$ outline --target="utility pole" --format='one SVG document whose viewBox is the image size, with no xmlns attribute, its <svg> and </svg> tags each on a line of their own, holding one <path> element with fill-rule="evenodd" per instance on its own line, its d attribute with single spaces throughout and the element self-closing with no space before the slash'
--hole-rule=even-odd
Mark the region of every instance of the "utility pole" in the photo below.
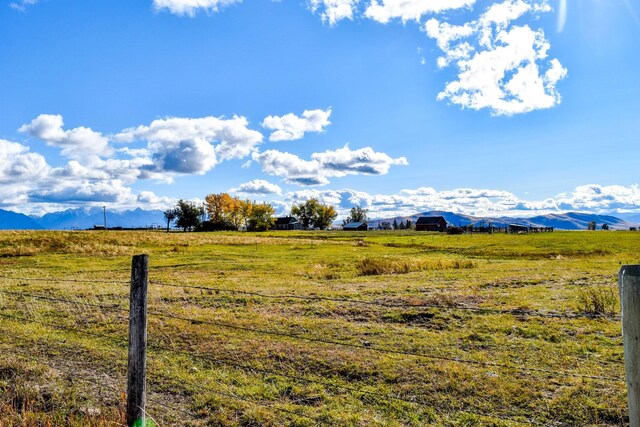
<svg viewBox="0 0 640 427">
<path fill-rule="evenodd" d="M 106 206 L 103 206 L 104 218 L 104 228 L 106 231 L 107 227 L 106 210 Z"/>
</svg>

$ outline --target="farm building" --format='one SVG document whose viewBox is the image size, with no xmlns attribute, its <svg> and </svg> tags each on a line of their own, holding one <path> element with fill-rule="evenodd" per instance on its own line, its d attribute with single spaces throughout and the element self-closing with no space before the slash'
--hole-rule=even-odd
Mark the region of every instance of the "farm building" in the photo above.
<svg viewBox="0 0 640 427">
<path fill-rule="evenodd" d="M 276 217 L 274 224 L 273 229 L 278 230 L 300 230 L 301 226 L 300 222 L 294 217 Z"/>
<path fill-rule="evenodd" d="M 343 225 L 343 230 L 346 231 L 367 231 L 368 229 L 368 224 L 365 222 L 352 222 Z"/>
<path fill-rule="evenodd" d="M 416 231 L 428 231 L 445 232 L 447 227 L 447 223 L 443 216 L 434 216 L 432 217 L 421 217 L 416 221 L 415 226 Z"/>
<path fill-rule="evenodd" d="M 514 224 L 509 224 L 509 233 L 515 233 L 513 234 L 522 233 L 528 233 L 529 229 L 528 227 L 524 225 Z"/>
</svg>

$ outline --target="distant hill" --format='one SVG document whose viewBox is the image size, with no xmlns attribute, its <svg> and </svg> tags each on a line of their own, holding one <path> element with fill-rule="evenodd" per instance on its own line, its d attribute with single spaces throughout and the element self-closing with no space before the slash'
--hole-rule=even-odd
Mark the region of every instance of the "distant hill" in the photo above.
<svg viewBox="0 0 640 427">
<path fill-rule="evenodd" d="M 18 213 L 4 210 L 0 209 L 0 230 L 37 230 L 42 228 L 38 223 L 31 218 L 23 214 Z"/>
<path fill-rule="evenodd" d="M 636 224 L 608 215 L 600 215 L 584 213 L 569 212 L 564 214 L 552 214 L 533 217 L 529 219 L 532 223 L 537 224 L 542 226 L 553 227 L 560 229 L 577 230 L 586 229 L 590 221 L 595 221 L 599 229 L 605 223 L 613 229 L 628 229 Z"/>
<path fill-rule="evenodd" d="M 552 227 L 563 230 L 586 230 L 589 222 L 595 221 L 599 229 L 602 224 L 608 224 L 611 229 L 617 229 L 628 230 L 629 228 L 637 225 L 635 221 L 624 220 L 614 216 L 585 213 L 570 212 L 561 214 L 555 214 L 541 215 L 528 218 L 516 217 L 480 217 L 441 211 L 429 211 L 407 216 L 401 216 L 389 218 L 379 218 L 369 221 L 370 226 L 377 227 L 380 222 L 388 222 L 393 223 L 394 219 L 398 222 L 409 220 L 414 223 L 420 216 L 443 216 L 448 224 L 456 226 L 465 226 L 470 224 L 485 225 L 492 225 L 498 227 L 504 227 L 514 223 L 528 226 L 539 227 Z"/>
<path fill-rule="evenodd" d="M 39 217 L 31 217 L 44 229 L 56 230 L 71 229 L 85 229 L 92 228 L 96 225 L 104 225 L 104 213 L 102 208 L 77 208 L 58 212 L 49 213 Z M 139 209 L 116 212 L 107 210 L 107 226 L 110 228 L 114 227 L 133 228 L 149 227 L 154 225 L 161 226 L 166 225 L 163 215 L 163 211 L 159 210 L 150 210 L 148 211 Z"/>
<path fill-rule="evenodd" d="M 626 220 L 625 221 L 637 224 L 640 224 L 640 214 L 618 214 L 620 215 L 615 215 L 622 219 Z"/>
</svg>

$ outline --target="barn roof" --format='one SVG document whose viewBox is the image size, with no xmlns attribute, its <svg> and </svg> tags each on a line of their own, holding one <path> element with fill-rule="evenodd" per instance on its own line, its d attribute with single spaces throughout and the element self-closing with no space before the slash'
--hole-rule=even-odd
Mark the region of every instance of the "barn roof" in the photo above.
<svg viewBox="0 0 640 427">
<path fill-rule="evenodd" d="M 295 217 L 291 217 L 289 216 L 287 217 L 277 217 L 275 220 L 275 225 L 286 225 L 298 222 L 298 221 Z"/>
<path fill-rule="evenodd" d="M 352 222 L 343 225 L 343 228 L 357 228 L 363 225 L 367 225 L 367 223 L 365 222 Z"/>
<path fill-rule="evenodd" d="M 443 219 L 446 223 L 446 221 L 443 216 L 431 216 L 429 217 L 421 217 L 417 220 L 415 224 L 418 225 L 422 225 L 439 224 Z"/>
</svg>

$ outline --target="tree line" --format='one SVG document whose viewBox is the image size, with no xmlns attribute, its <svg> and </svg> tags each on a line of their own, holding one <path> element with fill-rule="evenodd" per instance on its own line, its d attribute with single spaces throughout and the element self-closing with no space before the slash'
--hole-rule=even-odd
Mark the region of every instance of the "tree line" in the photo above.
<svg viewBox="0 0 640 427">
<path fill-rule="evenodd" d="M 167 209 L 164 213 L 164 217 L 167 222 L 167 231 L 170 231 L 171 224 L 186 231 L 216 231 L 229 230 L 266 231 L 273 228 L 275 220 L 275 210 L 271 204 L 233 197 L 227 193 L 217 193 L 207 195 L 202 205 L 187 201 L 179 200 L 174 208 Z M 312 198 L 291 208 L 290 215 L 298 220 L 304 229 L 327 229 L 332 223 L 339 215 L 333 206 L 321 203 L 318 199 Z"/>
</svg>

